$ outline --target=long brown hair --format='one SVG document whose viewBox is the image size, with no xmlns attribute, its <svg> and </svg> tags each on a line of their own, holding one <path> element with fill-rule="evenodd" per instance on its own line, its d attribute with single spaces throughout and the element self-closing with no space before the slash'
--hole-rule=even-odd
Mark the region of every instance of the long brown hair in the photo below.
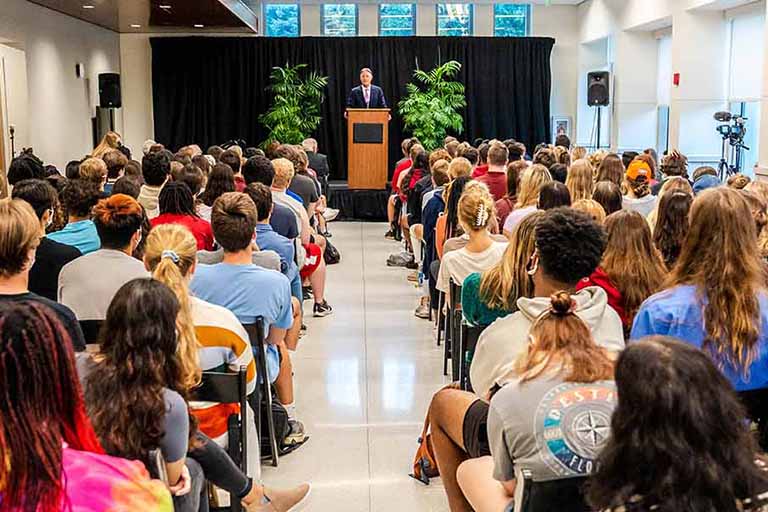
<svg viewBox="0 0 768 512">
<path fill-rule="evenodd" d="M 697 287 L 703 310 L 705 333 L 703 347 L 711 353 L 720 364 L 727 364 L 748 374 L 748 369 L 757 356 L 760 330 L 760 310 L 758 294 L 764 292 L 764 271 L 757 249 L 757 239 L 748 204 L 740 192 L 726 187 L 719 187 L 704 191 L 695 199 L 691 211 L 691 225 L 679 258 L 666 283 L 666 287 L 681 285 L 693 285 Z"/>
<path fill-rule="evenodd" d="M 613 378 L 614 365 L 604 349 L 597 346 L 587 325 L 575 313 L 575 306 L 572 298 L 567 291 L 558 291 L 550 297 L 551 304 L 549 310 L 543 313 L 535 322 L 530 330 L 531 345 L 529 350 L 516 361 L 516 371 L 522 383 L 533 380 L 558 363 L 560 372 L 564 372 L 564 382 L 590 383 Z"/>
<path fill-rule="evenodd" d="M 624 180 L 625 169 L 621 157 L 614 153 L 610 153 L 604 158 L 597 169 L 597 175 L 596 182 L 607 181 L 615 183 L 619 187 L 621 187 Z"/>
<path fill-rule="evenodd" d="M 512 312 L 517 310 L 516 300 L 521 297 L 533 297 L 533 282 L 527 271 L 527 265 L 535 249 L 535 230 L 538 220 L 543 216 L 543 212 L 537 211 L 525 217 L 515 228 L 512 234 L 510 242 L 501 260 L 493 267 L 482 274 L 479 292 L 482 299 L 489 309 L 499 309 Z"/>
<path fill-rule="evenodd" d="M 649 226 L 641 214 L 631 210 L 621 210 L 607 217 L 605 223 L 607 234 L 607 242 L 601 265 L 611 282 L 620 291 L 625 310 L 627 323 L 631 324 L 642 302 L 660 289 L 666 275 L 666 269 L 660 253 L 653 242 Z"/>
<path fill-rule="evenodd" d="M 98 363 L 86 380 L 86 399 L 89 415 L 107 454 L 145 461 L 149 450 L 157 448 L 165 432 L 163 428 L 166 409 L 163 393 L 164 388 L 169 388 L 186 396 L 182 370 L 177 355 L 176 320 L 179 310 L 179 303 L 172 291 L 165 285 L 153 279 L 135 279 L 122 286 L 117 292 L 108 309 L 100 337 L 101 352 L 95 359 Z"/>
<path fill-rule="evenodd" d="M 568 187 L 573 202 L 583 199 L 592 199 L 595 183 L 593 175 L 594 171 L 592 166 L 587 159 L 582 159 L 574 161 L 570 168 L 569 167 L 565 185 Z"/>
</svg>

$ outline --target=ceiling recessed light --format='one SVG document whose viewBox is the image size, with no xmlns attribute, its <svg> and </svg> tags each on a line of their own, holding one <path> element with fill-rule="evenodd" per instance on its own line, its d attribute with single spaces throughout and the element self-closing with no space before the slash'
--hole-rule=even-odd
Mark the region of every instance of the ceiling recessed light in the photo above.
<svg viewBox="0 0 768 512">
<path fill-rule="evenodd" d="M 202 24 L 194 24 L 194 28 L 204 28 L 204 25 Z"/>
<path fill-rule="evenodd" d="M 130 27 L 133 28 L 141 28 L 141 25 L 139 24 L 131 24 Z"/>
<path fill-rule="evenodd" d="M 81 7 L 84 9 L 94 9 L 95 7 L 95 6 L 90 4 L 86 4 Z"/>
</svg>

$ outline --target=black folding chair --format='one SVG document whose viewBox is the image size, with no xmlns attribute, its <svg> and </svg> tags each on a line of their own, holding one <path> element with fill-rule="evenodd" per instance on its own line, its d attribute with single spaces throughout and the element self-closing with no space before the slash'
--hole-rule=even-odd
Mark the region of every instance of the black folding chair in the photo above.
<svg viewBox="0 0 768 512">
<path fill-rule="evenodd" d="M 79 322 L 82 332 L 83 330 L 84 339 L 86 344 L 94 344 L 98 343 L 98 338 L 100 330 L 104 320 L 81 320 Z"/>
<path fill-rule="evenodd" d="M 532 473 L 526 469 L 522 469 L 524 479 L 520 512 L 590 512 L 591 509 L 587 506 L 584 495 L 585 485 L 589 477 L 583 476 L 543 482 L 537 482 L 533 480 Z"/>
<path fill-rule="evenodd" d="M 279 462 L 279 454 L 272 408 L 272 391 L 267 370 L 265 351 L 266 345 L 264 325 L 263 319 L 259 317 L 254 324 L 242 324 L 249 336 L 257 366 L 257 371 L 260 381 L 258 388 L 261 392 L 255 394 L 257 398 L 264 399 L 266 406 L 268 434 L 271 454 L 272 466 L 277 467 Z M 260 436 L 263 435 L 263 429 L 261 409 L 261 400 L 256 399 L 255 409 L 257 418 L 256 425 Z"/>
<path fill-rule="evenodd" d="M 450 319 L 447 325 L 450 332 L 451 344 L 451 348 L 450 352 L 451 356 L 452 376 L 453 381 L 459 381 L 460 377 L 460 363 L 462 356 L 461 324 L 463 320 L 463 316 L 461 308 L 461 293 L 462 287 L 454 282 L 452 278 L 449 280 L 450 298 L 450 302 L 448 308 Z"/>
<path fill-rule="evenodd" d="M 213 372 L 203 372 L 201 384 L 194 392 L 194 399 L 200 401 L 232 404 L 237 403 L 240 407 L 240 414 L 231 414 L 228 420 L 228 452 L 232 460 L 236 462 L 242 471 L 247 474 L 248 441 L 247 430 L 247 368 L 242 365 L 237 373 Z M 237 512 L 241 511 L 240 498 L 230 493 L 230 511 Z"/>
<path fill-rule="evenodd" d="M 160 480 L 169 487 L 169 481 L 164 458 L 160 449 L 153 449 L 148 451 L 147 462 L 147 470 L 152 478 Z"/>
<path fill-rule="evenodd" d="M 740 399 L 747 411 L 749 419 L 757 425 L 758 435 L 758 440 L 760 447 L 764 452 L 768 450 L 768 388 L 744 391 L 738 393 Z"/>
<path fill-rule="evenodd" d="M 461 348 L 460 352 L 461 356 L 460 363 L 459 380 L 462 390 L 474 392 L 470 381 L 469 373 L 470 363 L 473 356 L 480 336 L 485 328 L 485 326 L 473 326 L 466 323 L 466 321 L 462 321 L 461 328 Z"/>
</svg>

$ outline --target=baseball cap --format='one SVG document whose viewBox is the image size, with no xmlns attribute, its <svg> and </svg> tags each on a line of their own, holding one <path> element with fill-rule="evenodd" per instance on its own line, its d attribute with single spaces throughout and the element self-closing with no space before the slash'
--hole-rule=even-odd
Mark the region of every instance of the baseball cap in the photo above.
<svg viewBox="0 0 768 512">
<path fill-rule="evenodd" d="M 643 161 L 636 159 L 632 161 L 627 169 L 626 174 L 627 178 L 633 181 L 638 181 L 638 179 L 642 177 L 648 182 L 651 180 L 651 170 L 649 164 Z"/>
</svg>

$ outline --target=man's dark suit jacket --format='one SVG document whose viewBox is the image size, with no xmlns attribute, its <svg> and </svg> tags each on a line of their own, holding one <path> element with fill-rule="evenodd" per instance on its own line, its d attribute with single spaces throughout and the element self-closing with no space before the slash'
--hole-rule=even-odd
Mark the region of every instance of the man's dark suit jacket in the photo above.
<svg viewBox="0 0 768 512">
<path fill-rule="evenodd" d="M 309 167 L 315 171 L 319 177 L 327 177 L 330 172 L 327 160 L 327 156 L 323 154 L 311 152 L 306 152 L 308 157 Z"/>
<path fill-rule="evenodd" d="M 362 86 L 355 86 L 350 92 L 347 99 L 347 108 L 387 108 L 386 100 L 382 89 L 378 86 L 371 84 L 370 99 L 369 105 L 366 105 L 363 92 Z"/>
</svg>

